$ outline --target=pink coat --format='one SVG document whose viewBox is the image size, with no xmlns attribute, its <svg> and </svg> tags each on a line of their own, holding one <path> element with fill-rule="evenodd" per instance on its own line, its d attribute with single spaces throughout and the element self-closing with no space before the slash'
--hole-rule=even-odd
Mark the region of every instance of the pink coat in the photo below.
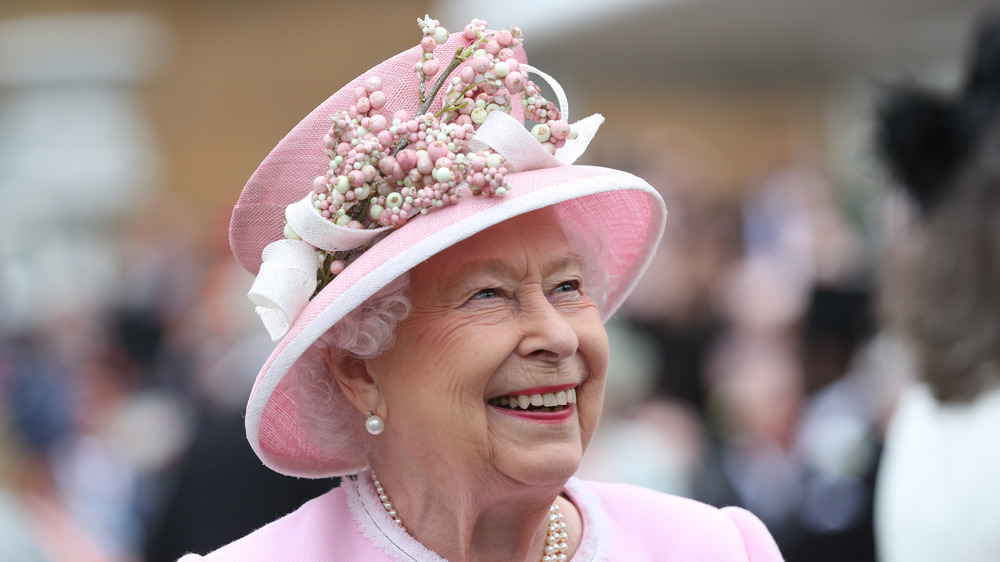
<svg viewBox="0 0 1000 562">
<path fill-rule="evenodd" d="M 579 509 L 583 519 L 584 535 L 573 562 L 656 560 L 694 562 L 781 562 L 782 557 L 773 539 L 761 521 L 748 511 L 733 507 L 718 509 L 698 502 L 629 485 L 602 483 L 570 479 L 564 491 Z M 340 487 L 304 504 L 301 508 L 204 557 L 192 554 L 184 556 L 179 562 L 193 562 L 204 559 L 210 562 L 295 561 L 439 561 L 443 559 L 406 534 L 390 519 L 376 496 L 370 478 L 362 477 L 357 479 L 345 479 Z"/>
</svg>

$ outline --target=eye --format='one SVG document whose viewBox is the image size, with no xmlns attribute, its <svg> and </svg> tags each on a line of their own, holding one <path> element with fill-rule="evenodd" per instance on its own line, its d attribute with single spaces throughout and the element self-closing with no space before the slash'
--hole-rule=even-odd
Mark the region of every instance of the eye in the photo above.
<svg viewBox="0 0 1000 562">
<path fill-rule="evenodd" d="M 473 294 L 470 300 L 474 300 L 494 298 L 500 295 L 500 291 L 496 288 L 489 288 L 480 290 Z"/>
<path fill-rule="evenodd" d="M 569 281 L 564 281 L 555 287 L 553 291 L 555 293 L 564 293 L 578 291 L 580 290 L 580 282 L 576 280 L 567 280 Z"/>
</svg>

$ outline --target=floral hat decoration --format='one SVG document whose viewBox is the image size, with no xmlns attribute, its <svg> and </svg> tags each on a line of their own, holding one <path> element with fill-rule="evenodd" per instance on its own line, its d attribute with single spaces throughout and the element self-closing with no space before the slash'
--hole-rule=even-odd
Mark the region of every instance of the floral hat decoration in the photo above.
<svg viewBox="0 0 1000 562">
<path fill-rule="evenodd" d="M 258 376 L 248 403 L 246 421 L 248 441 L 266 465 L 284 474 L 313 477 L 349 474 L 364 468 L 367 462 L 356 451 L 319 448 L 300 422 L 293 390 L 315 341 L 349 312 L 416 265 L 448 247 L 511 217 L 551 206 L 563 224 L 579 224 L 598 238 L 599 265 L 609 276 L 602 315 L 605 319 L 621 304 L 648 263 L 663 231 L 666 214 L 662 199 L 650 185 L 634 175 L 607 168 L 574 165 L 604 120 L 596 114 L 570 124 L 566 94 L 554 79 L 527 64 L 519 28 L 491 31 L 484 20 L 473 20 L 462 32 L 451 34 L 428 16 L 417 20 L 423 34 L 420 44 L 387 60 L 355 79 L 313 110 L 268 155 L 250 179 L 235 206 L 230 227 L 230 244 L 239 263 L 257 276 L 248 295 L 272 339 L 279 342 Z M 545 98 L 530 74 L 547 80 L 559 104 Z M 365 423 L 361 412 L 343 411 L 345 423 Z"/>
</svg>

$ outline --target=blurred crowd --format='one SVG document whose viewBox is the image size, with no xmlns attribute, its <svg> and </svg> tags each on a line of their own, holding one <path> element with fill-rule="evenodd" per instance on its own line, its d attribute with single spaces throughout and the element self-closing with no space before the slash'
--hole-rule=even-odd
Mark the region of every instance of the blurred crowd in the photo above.
<svg viewBox="0 0 1000 562">
<path fill-rule="evenodd" d="M 299 481 L 283 478 L 263 467 L 243 439 L 242 413 L 252 380 L 273 344 L 247 320 L 241 297 L 250 278 L 229 258 L 228 248 L 206 249 L 179 244 L 169 231 L 147 236 L 133 230 L 135 245 L 121 272 L 126 290 L 111 302 L 85 303 L 27 329 L 8 329 L 3 333 L 0 377 L 0 560 L 173 560 L 190 549 L 209 550 L 271 520 L 336 484 L 328 481 Z"/>
<path fill-rule="evenodd" d="M 875 560 L 873 525 L 873 489 L 884 427 L 906 374 L 903 350 L 876 328 L 872 313 L 872 263 L 860 232 L 835 204 L 829 186 L 815 170 L 778 170 L 734 207 L 700 199 L 696 189 L 667 194 L 671 224 L 657 261 L 610 328 L 612 353 L 607 412 L 581 472 L 590 478 L 626 481 L 691 497 L 716 505 L 740 505 L 758 514 L 772 532 L 787 560 Z"/>
<path fill-rule="evenodd" d="M 702 188 L 694 158 L 636 158 L 629 162 L 592 162 L 630 169 L 662 189 L 670 213 L 665 239 L 641 284 L 608 326 L 612 355 L 604 417 L 580 471 L 581 477 L 634 483 L 718 505 L 742 505 L 764 520 L 788 561 L 875 561 L 874 492 L 886 427 L 902 388 L 915 376 L 910 350 L 880 327 L 873 303 L 883 247 L 900 222 L 913 213 L 912 202 L 878 193 L 863 202 L 846 201 L 827 172 L 798 165 L 780 165 L 732 198 Z M 228 216 L 220 215 L 210 243 L 183 237 L 186 213 L 152 195 L 141 207 L 160 209 L 155 218 L 121 209 L 86 226 L 98 238 L 121 241 L 108 250 L 109 290 L 50 293 L 60 306 L 0 301 L 0 405 L 0 561 L 154 562 L 172 560 L 189 551 L 208 552 L 283 514 L 337 484 L 332 480 L 298 480 L 274 474 L 261 465 L 243 438 L 242 412 L 254 377 L 273 347 L 244 297 L 253 278 L 233 261 L 223 235 Z M 0 245 L 0 291 L 26 258 L 6 243 Z M 55 272 L 71 282 L 77 274 L 68 266 Z M 24 314 L 38 306 L 45 315 Z M 72 233 L 52 244 L 74 240 Z"/>
</svg>

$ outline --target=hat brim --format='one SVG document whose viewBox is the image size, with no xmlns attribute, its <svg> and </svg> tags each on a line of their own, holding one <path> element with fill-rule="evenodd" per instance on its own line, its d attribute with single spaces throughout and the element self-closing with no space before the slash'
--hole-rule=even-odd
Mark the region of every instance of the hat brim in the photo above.
<svg viewBox="0 0 1000 562">
<path fill-rule="evenodd" d="M 607 168 L 587 166 L 562 166 L 508 175 L 509 191 L 504 197 L 463 197 L 459 204 L 445 207 L 410 221 L 405 227 L 396 229 L 353 262 L 309 303 L 271 354 L 257 378 L 248 403 L 246 418 L 247 437 L 253 449 L 267 466 L 282 474 L 315 478 L 351 474 L 367 466 L 367 460 L 342 451 L 317 451 L 299 422 L 298 407 L 289 390 L 296 385 L 303 354 L 341 318 L 397 278 L 439 252 L 509 218 L 551 206 L 563 224 L 581 224 L 601 238 L 602 253 L 598 265 L 609 275 L 603 314 L 605 320 L 621 305 L 650 261 L 665 226 L 666 210 L 661 197 L 647 182 L 631 174 Z"/>
</svg>

